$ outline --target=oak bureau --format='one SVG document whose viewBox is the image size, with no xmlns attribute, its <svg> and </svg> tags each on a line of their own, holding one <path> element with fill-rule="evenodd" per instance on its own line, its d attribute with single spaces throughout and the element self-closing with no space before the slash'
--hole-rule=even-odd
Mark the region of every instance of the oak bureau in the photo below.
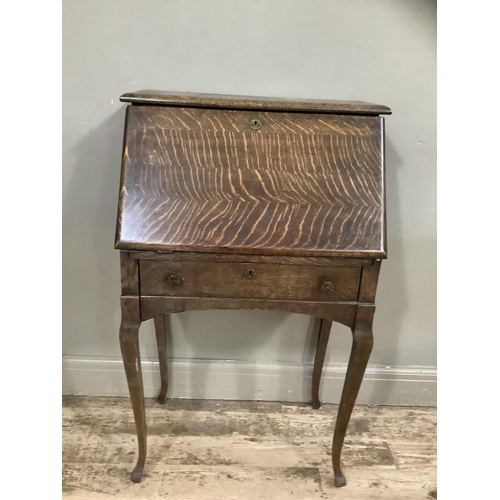
<svg viewBox="0 0 500 500">
<path fill-rule="evenodd" d="M 157 401 L 165 403 L 167 392 L 167 366 L 165 315 L 190 310 L 227 309 L 277 310 L 310 315 L 321 319 L 312 378 L 312 406 L 319 409 L 320 378 L 332 322 L 338 322 L 352 328 L 353 343 L 333 437 L 332 458 L 336 486 L 347 484 L 340 465 L 341 452 L 349 421 L 373 344 L 372 325 L 375 309 L 374 302 L 381 260 L 386 258 L 384 155 L 384 117 L 392 111 L 386 106 L 360 102 L 279 99 L 152 91 L 122 94 L 121 101 L 127 103 L 115 249 L 120 249 L 122 283 L 120 343 L 138 435 L 138 460 L 130 479 L 140 482 L 146 459 L 146 421 L 138 335 L 141 322 L 154 318 L 161 375 L 161 390 Z"/>
</svg>

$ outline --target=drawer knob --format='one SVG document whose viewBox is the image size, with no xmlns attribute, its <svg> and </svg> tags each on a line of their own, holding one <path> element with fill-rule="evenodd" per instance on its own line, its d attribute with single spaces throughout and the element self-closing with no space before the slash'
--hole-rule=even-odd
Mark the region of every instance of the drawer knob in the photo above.
<svg viewBox="0 0 500 500">
<path fill-rule="evenodd" d="M 257 119 L 254 119 L 250 121 L 250 126 L 253 130 L 257 130 L 261 128 L 261 121 Z"/>
<path fill-rule="evenodd" d="M 332 282 L 326 281 L 321 284 L 321 291 L 325 293 L 332 293 L 334 290 L 334 286 Z"/>
<path fill-rule="evenodd" d="M 246 271 L 245 271 L 244 275 L 246 279 L 251 280 L 255 279 L 256 275 L 255 271 L 251 269 L 250 269 Z"/>
<path fill-rule="evenodd" d="M 180 287 L 184 278 L 181 275 L 171 274 L 166 279 L 168 285 L 175 288 Z"/>
</svg>

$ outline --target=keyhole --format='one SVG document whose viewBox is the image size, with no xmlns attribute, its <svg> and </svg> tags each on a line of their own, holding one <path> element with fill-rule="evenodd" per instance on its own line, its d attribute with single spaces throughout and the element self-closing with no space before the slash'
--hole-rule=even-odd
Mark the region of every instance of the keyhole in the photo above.
<svg viewBox="0 0 500 500">
<path fill-rule="evenodd" d="M 252 121 L 251 119 L 250 125 L 252 129 L 257 130 L 261 128 L 261 122 L 259 120 L 255 119 L 253 119 Z"/>
<path fill-rule="evenodd" d="M 245 272 L 245 277 L 250 280 L 256 279 L 255 278 L 256 274 L 254 270 L 250 269 Z"/>
</svg>

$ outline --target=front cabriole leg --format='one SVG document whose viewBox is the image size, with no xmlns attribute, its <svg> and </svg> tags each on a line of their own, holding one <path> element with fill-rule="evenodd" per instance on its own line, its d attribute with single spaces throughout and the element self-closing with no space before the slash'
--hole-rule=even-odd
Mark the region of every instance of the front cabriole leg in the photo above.
<svg viewBox="0 0 500 500">
<path fill-rule="evenodd" d="M 122 318 L 119 336 L 122 355 L 135 420 L 138 442 L 138 449 L 139 453 L 137 463 L 131 475 L 131 479 L 135 484 L 141 481 L 145 463 L 147 450 L 146 427 L 144 395 L 138 336 L 140 324 L 141 324 L 139 298 L 137 297 L 123 297 L 122 295 L 121 300 Z"/>
<path fill-rule="evenodd" d="M 372 323 L 375 309 L 375 305 L 358 305 L 355 322 L 352 332 L 353 334 L 353 343 L 347 371 L 336 422 L 332 446 L 332 461 L 336 486 L 341 487 L 346 485 L 346 480 L 340 466 L 340 458 L 347 428 L 352 412 L 360 387 L 373 345 Z"/>
</svg>

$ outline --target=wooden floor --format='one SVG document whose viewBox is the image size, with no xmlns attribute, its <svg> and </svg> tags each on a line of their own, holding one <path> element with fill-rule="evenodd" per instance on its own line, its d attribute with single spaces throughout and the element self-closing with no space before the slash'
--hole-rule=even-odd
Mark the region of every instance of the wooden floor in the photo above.
<svg viewBox="0 0 500 500">
<path fill-rule="evenodd" d="M 129 400 L 124 398 L 65 397 L 63 403 L 63 498 L 75 500 L 92 499 L 240 499 L 244 500 L 313 499 L 391 499 L 406 500 L 436 498 L 436 410 L 426 408 L 376 407 L 355 406 L 343 452 L 343 468 L 348 484 L 343 489 L 334 488 L 331 466 L 330 448 L 337 405 L 326 405 L 317 411 L 305 405 L 264 402 L 248 402 L 169 400 L 165 406 L 147 399 L 148 455 L 144 477 L 140 484 L 132 484 L 128 479 L 136 459 L 135 427 Z"/>
</svg>

